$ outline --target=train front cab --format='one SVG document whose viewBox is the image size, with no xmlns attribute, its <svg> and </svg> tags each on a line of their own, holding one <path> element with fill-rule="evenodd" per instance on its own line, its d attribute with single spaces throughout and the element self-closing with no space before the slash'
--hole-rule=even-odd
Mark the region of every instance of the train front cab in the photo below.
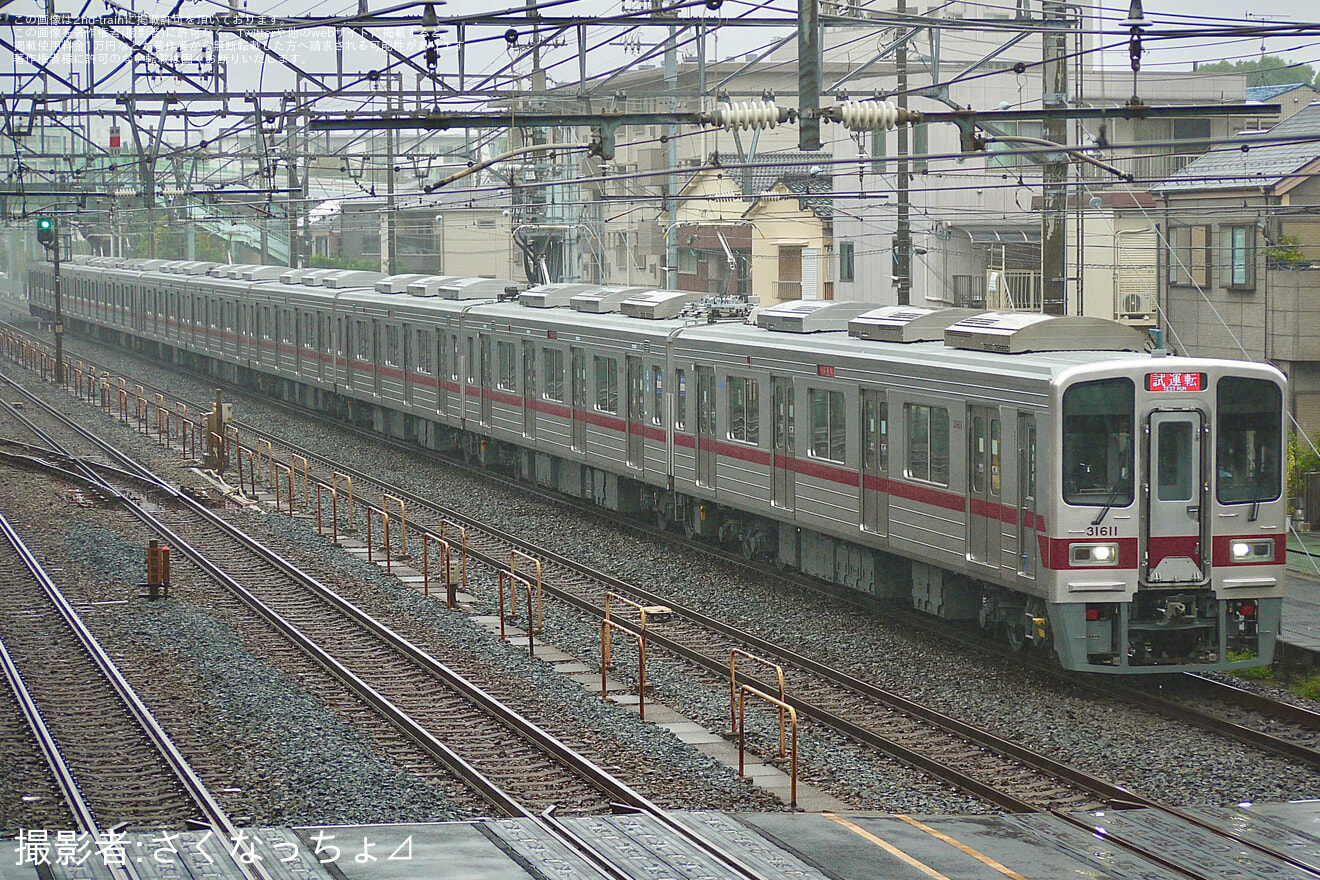
<svg viewBox="0 0 1320 880">
<path fill-rule="evenodd" d="M 1102 378 L 1082 376 L 1060 383 L 1059 468 L 1061 495 L 1055 499 L 1055 523 L 1050 526 L 1049 559 L 1054 572 L 1049 620 L 1064 667 L 1099 672 L 1149 673 L 1224 669 L 1267 664 L 1272 660 L 1281 613 L 1286 557 L 1286 498 L 1284 493 L 1283 376 L 1271 367 L 1224 361 L 1159 359 L 1143 371 Z"/>
</svg>

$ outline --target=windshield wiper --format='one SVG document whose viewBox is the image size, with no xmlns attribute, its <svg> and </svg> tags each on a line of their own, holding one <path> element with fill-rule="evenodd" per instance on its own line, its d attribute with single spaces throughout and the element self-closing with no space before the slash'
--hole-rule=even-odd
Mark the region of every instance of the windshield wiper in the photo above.
<svg viewBox="0 0 1320 880">
<path fill-rule="evenodd" d="M 1092 526 L 1099 526 L 1102 522 L 1107 514 L 1118 500 L 1122 487 L 1122 482 L 1112 484 L 1111 493 L 1102 509 L 1091 523 Z"/>
</svg>

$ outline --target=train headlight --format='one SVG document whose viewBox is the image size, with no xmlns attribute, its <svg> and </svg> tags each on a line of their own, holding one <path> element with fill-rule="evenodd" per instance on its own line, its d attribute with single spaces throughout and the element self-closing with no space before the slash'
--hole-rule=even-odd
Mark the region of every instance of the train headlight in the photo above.
<svg viewBox="0 0 1320 880">
<path fill-rule="evenodd" d="M 1273 562 L 1275 555 L 1275 541 L 1271 539 L 1265 540 L 1245 540 L 1233 541 L 1230 546 L 1231 557 L 1234 562 Z"/>
<path fill-rule="evenodd" d="M 1070 561 L 1072 565 L 1102 567 L 1118 565 L 1119 549 L 1117 543 L 1088 543 L 1086 544 L 1072 544 L 1070 548 Z"/>
</svg>

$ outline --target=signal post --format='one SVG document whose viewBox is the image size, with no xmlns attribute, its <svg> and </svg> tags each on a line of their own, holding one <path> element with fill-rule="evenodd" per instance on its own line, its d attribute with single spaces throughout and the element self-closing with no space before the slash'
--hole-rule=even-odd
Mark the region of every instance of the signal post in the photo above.
<svg viewBox="0 0 1320 880">
<path fill-rule="evenodd" d="M 37 223 L 38 242 L 45 247 L 53 262 L 54 270 L 53 292 L 54 300 L 54 324 L 53 329 L 55 340 L 55 382 L 59 385 L 64 385 L 64 373 L 62 306 L 60 262 L 60 234 L 55 218 L 43 216 L 38 218 Z"/>
</svg>

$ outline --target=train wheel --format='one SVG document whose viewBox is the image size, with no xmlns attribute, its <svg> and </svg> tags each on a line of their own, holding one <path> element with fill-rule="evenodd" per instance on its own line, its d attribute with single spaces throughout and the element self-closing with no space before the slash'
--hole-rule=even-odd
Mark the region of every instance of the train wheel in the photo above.
<svg viewBox="0 0 1320 880">
<path fill-rule="evenodd" d="M 1019 616 L 1017 619 L 1011 620 L 1005 622 L 1005 631 L 1007 643 L 1014 652 L 1021 651 L 1026 643 L 1025 622 L 1023 618 Z"/>
<path fill-rule="evenodd" d="M 667 531 L 673 526 L 673 509 L 671 505 L 663 503 L 656 503 L 654 515 L 656 527 L 663 531 Z"/>
</svg>

